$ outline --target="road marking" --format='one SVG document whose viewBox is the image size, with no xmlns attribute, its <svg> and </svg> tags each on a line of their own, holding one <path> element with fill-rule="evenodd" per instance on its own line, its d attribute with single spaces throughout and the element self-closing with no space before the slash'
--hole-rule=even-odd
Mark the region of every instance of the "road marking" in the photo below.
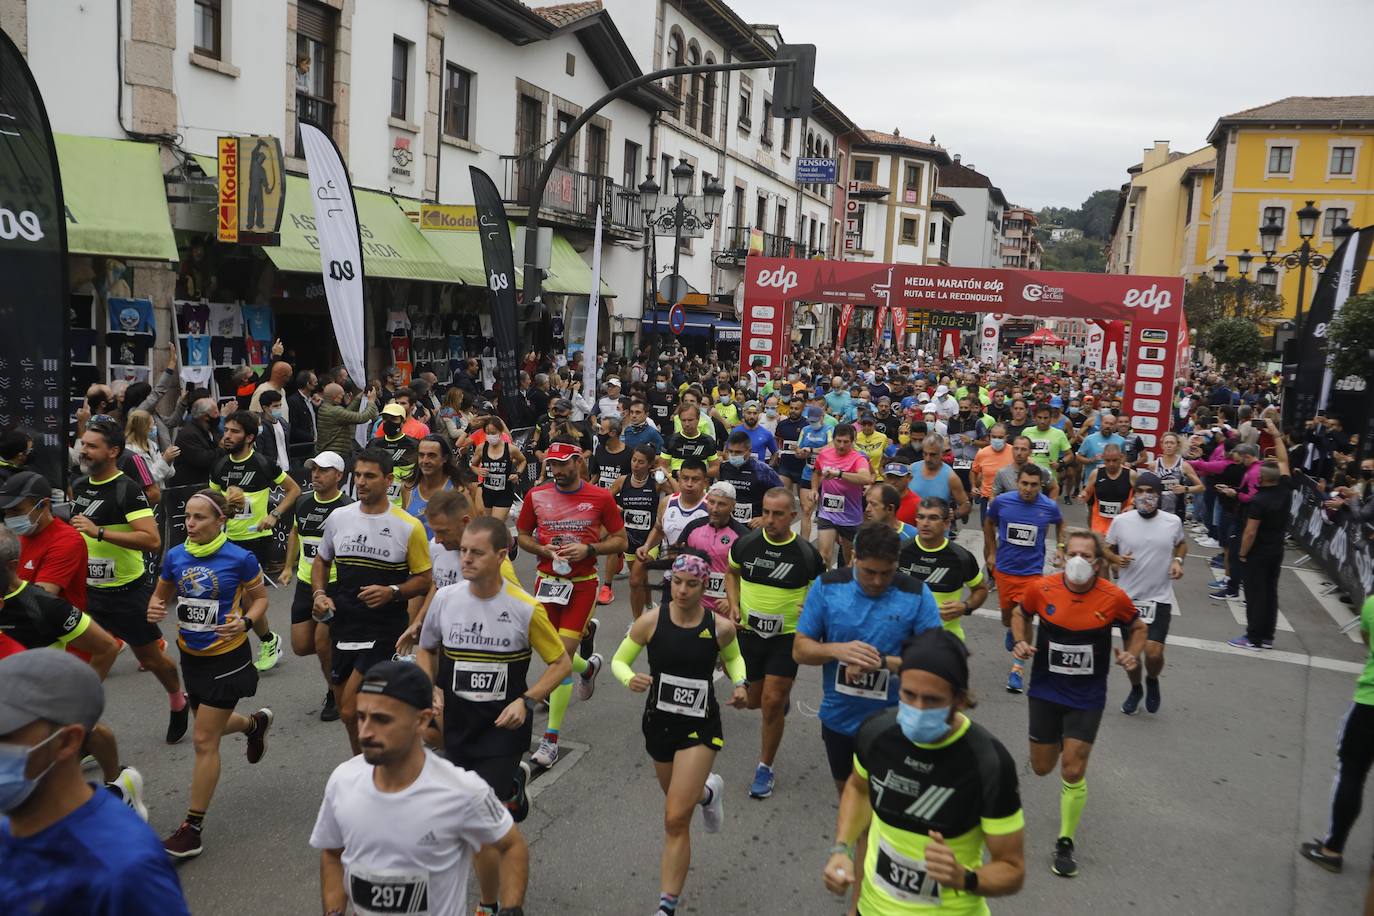
<svg viewBox="0 0 1374 916">
<path fill-rule="evenodd" d="M 1244 629 L 1248 624 L 1245 613 L 1245 604 L 1242 598 L 1229 598 L 1226 602 L 1236 624 Z M 1294 628 L 1280 609 L 1277 614 L 1276 630 L 1286 632 L 1295 632 Z M 1213 586 L 1217 585 L 1220 581 L 1222 570 L 1210 570 L 1213 574 Z"/>
<path fill-rule="evenodd" d="M 1326 611 L 1339 628 L 1344 627 L 1352 622 L 1358 616 L 1348 607 L 1332 594 L 1323 594 L 1329 579 L 1321 573 L 1303 568 L 1298 568 L 1293 571 L 1296 576 L 1308 589 L 1317 601 Z M 1346 635 L 1353 642 L 1358 644 L 1362 642 L 1356 628 L 1346 631 Z"/>
</svg>

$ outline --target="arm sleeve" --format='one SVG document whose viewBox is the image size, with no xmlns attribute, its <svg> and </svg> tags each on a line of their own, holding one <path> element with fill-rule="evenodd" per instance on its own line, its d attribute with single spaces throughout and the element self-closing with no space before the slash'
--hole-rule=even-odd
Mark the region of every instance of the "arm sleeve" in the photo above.
<svg viewBox="0 0 1374 916">
<path fill-rule="evenodd" d="M 611 665 L 611 672 L 622 685 L 628 686 L 634 675 L 631 666 L 644 647 L 635 642 L 627 635 L 618 648 L 613 658 Z"/>
<path fill-rule="evenodd" d="M 58 631 L 52 641 L 53 647 L 64 647 L 84 634 L 92 623 L 92 619 L 86 614 L 71 606 L 58 625 Z"/>
<path fill-rule="evenodd" d="M 529 642 L 546 664 L 551 664 L 566 652 L 565 648 L 549 618 L 543 604 L 537 604 L 529 622 Z"/>
<path fill-rule="evenodd" d="M 720 648 L 719 655 L 724 664 L 724 668 L 732 683 L 736 684 L 746 680 L 746 668 L 739 648 L 738 639 L 734 638 L 725 646 Z"/>
<path fill-rule="evenodd" d="M 153 517 L 153 512 L 146 494 L 140 486 L 133 485 L 125 488 L 126 492 L 124 498 L 125 503 L 124 507 L 125 517 L 129 523 L 139 519 Z"/>
</svg>

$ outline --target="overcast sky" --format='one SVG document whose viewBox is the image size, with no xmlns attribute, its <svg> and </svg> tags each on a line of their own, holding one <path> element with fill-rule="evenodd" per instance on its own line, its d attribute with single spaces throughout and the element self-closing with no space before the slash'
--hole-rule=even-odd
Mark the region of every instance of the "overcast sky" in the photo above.
<svg viewBox="0 0 1374 916">
<path fill-rule="evenodd" d="M 733 9 L 748 22 L 778 24 L 786 41 L 818 45 L 816 86 L 860 126 L 936 141 L 991 178 L 1012 202 L 1033 206 L 1077 206 L 1094 190 L 1117 187 L 1127 179 L 1125 171 L 1155 139 L 1171 141 L 1171 149 L 1189 151 L 1201 147 L 1218 116 L 1295 95 L 1374 95 L 1370 42 L 1374 32 L 1374 0 L 1154 0 L 1152 4 L 1107 0 L 732 0 Z"/>
</svg>

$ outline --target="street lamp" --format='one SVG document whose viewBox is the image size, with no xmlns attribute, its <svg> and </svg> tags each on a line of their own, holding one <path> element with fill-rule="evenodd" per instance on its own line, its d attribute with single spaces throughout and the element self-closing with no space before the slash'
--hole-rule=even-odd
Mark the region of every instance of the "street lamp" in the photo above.
<svg viewBox="0 0 1374 916">
<path fill-rule="evenodd" d="M 1351 226 L 1348 218 L 1342 218 L 1337 226 L 1332 229 L 1332 234 L 1336 248 L 1350 235 L 1354 233 L 1354 227 Z"/>
<path fill-rule="evenodd" d="M 1224 259 L 1220 257 L 1218 261 L 1211 269 L 1211 276 L 1214 283 L 1220 285 L 1226 281 L 1229 268 Z"/>
<path fill-rule="evenodd" d="M 1308 200 L 1303 208 L 1297 211 L 1301 244 L 1296 251 L 1280 254 L 1275 251 L 1284 230 L 1272 216 L 1260 230 L 1265 259 L 1265 267 L 1260 269 L 1258 277 L 1260 282 L 1272 289 L 1277 287 L 1277 273 L 1273 265 L 1282 263 L 1285 269 L 1299 269 L 1299 281 L 1294 324 L 1300 334 L 1304 307 L 1306 271 L 1310 267 L 1316 272 L 1321 272 L 1327 266 L 1327 258 L 1312 248 L 1311 243 L 1321 211 L 1314 206 L 1314 201 Z"/>
</svg>

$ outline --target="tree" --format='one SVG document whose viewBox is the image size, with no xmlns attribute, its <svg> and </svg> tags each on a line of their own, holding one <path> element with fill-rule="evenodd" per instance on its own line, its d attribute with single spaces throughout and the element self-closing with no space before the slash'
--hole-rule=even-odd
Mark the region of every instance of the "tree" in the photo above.
<svg viewBox="0 0 1374 916">
<path fill-rule="evenodd" d="M 1069 218 L 1067 225 L 1082 230 L 1086 238 L 1105 240 L 1109 237 L 1111 223 L 1119 197 L 1119 189 L 1103 189 L 1092 193 L 1083 203 L 1075 214 Z"/>
<path fill-rule="evenodd" d="M 1332 362 L 1333 376 L 1341 378 L 1353 375 L 1368 379 L 1374 372 L 1374 361 L 1370 355 L 1374 350 L 1374 291 L 1349 297 L 1344 303 L 1338 316 L 1328 327 L 1327 334 L 1328 346 L 1334 354 Z"/>
<path fill-rule="evenodd" d="M 1243 295 L 1238 303 L 1239 281 L 1228 281 L 1218 284 L 1206 277 L 1198 276 L 1185 288 L 1184 311 L 1189 327 L 1197 331 L 1200 337 L 1204 331 L 1216 322 L 1229 317 L 1240 317 L 1254 323 L 1282 313 L 1283 299 L 1279 294 L 1253 282 L 1246 282 Z"/>
<path fill-rule="evenodd" d="M 1101 241 L 1084 238 L 1054 242 L 1045 242 L 1043 254 L 1043 268 L 1047 270 L 1076 271 L 1101 273 L 1105 271 L 1105 257 Z"/>
<path fill-rule="evenodd" d="M 1253 321 L 1242 317 L 1229 317 L 1214 321 L 1207 329 L 1198 335 L 1203 348 L 1210 353 L 1221 365 L 1236 368 L 1257 363 L 1262 355 L 1264 349 L 1259 329 Z"/>
</svg>

